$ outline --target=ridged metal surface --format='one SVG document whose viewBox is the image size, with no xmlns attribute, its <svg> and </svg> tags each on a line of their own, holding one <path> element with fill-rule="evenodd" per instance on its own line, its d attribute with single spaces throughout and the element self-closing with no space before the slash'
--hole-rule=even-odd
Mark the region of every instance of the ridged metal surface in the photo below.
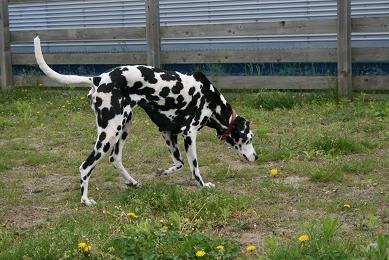
<svg viewBox="0 0 389 260">
<path fill-rule="evenodd" d="M 161 25 L 180 25 L 267 21 L 317 19 L 336 18 L 336 0 L 195 0 L 160 0 Z M 145 16 L 144 1 L 136 0 L 78 0 L 62 1 L 50 0 L 48 1 L 34 1 L 10 4 L 10 27 L 12 31 L 52 29 L 130 27 L 145 26 Z M 244 37 L 175 39 L 162 39 L 162 49 L 167 50 L 218 49 L 308 47 L 333 47 L 337 44 L 335 35 L 329 34 L 315 34 L 309 35 L 263 36 Z M 78 51 L 144 51 L 144 41 L 127 40 L 129 41 L 113 42 L 87 42 L 49 43 L 47 51 L 55 52 Z M 389 15 L 389 0 L 352 0 L 352 17 Z M 353 46 L 389 46 L 389 33 L 364 33 L 353 35 Z M 12 47 L 15 52 L 29 52 L 31 48 L 29 43 L 18 43 Z"/>
</svg>

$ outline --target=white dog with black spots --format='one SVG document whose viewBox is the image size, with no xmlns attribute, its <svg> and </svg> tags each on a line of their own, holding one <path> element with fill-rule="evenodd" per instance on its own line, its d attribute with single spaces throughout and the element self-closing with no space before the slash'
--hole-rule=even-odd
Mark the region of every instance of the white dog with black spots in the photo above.
<svg viewBox="0 0 389 260">
<path fill-rule="evenodd" d="M 183 167 L 183 161 L 177 143 L 178 134 L 183 136 L 186 153 L 192 176 L 202 187 L 215 187 L 213 183 L 204 181 L 200 174 L 196 148 L 196 137 L 202 127 L 207 126 L 215 129 L 219 138 L 229 145 L 235 148 L 240 158 L 251 162 L 258 158 L 252 144 L 253 135 L 248 122 L 236 113 L 219 92 L 201 72 L 190 74 L 166 71 L 149 66 L 138 65 L 132 66 L 121 66 L 98 76 L 90 77 L 71 75 L 62 75 L 52 70 L 45 62 L 42 53 L 38 35 L 34 40 L 35 57 L 40 68 L 49 78 L 64 84 L 77 84 L 84 83 L 91 86 L 88 96 L 91 101 L 91 106 L 96 115 L 96 119 L 98 136 L 93 150 L 85 161 L 80 165 L 81 202 L 87 206 L 97 203 L 88 197 L 88 184 L 92 171 L 100 160 L 111 150 L 110 161 L 123 177 L 128 186 L 138 187 L 139 183 L 131 176 L 122 164 L 122 149 L 130 128 L 133 109 L 137 106 L 143 108 L 150 118 L 158 127 L 167 145 L 174 164 L 170 168 L 158 172 L 157 175 L 167 175 L 175 172 Z"/>
</svg>

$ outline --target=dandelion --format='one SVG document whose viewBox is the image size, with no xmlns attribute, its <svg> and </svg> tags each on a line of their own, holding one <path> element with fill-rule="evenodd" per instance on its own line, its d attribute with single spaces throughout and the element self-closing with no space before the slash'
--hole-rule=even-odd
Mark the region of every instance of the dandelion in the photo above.
<svg viewBox="0 0 389 260">
<path fill-rule="evenodd" d="M 351 208 L 351 205 L 349 204 L 344 204 L 343 207 L 349 209 Z"/>
<path fill-rule="evenodd" d="M 221 250 L 225 249 L 224 248 L 224 246 L 222 245 L 218 245 L 216 248 L 216 249 Z"/>
<path fill-rule="evenodd" d="M 138 216 L 133 212 L 128 212 L 127 215 L 128 218 L 132 220 L 134 220 L 138 218 Z"/>
<path fill-rule="evenodd" d="M 88 245 L 84 248 L 84 252 L 86 253 L 90 253 L 91 249 L 92 249 L 90 245 Z"/>
<path fill-rule="evenodd" d="M 278 174 L 278 169 L 271 169 L 271 171 L 270 172 L 272 176 L 274 176 Z"/>
<path fill-rule="evenodd" d="M 246 250 L 250 252 L 256 250 L 256 247 L 252 245 L 248 245 L 250 246 L 247 246 Z"/>
<path fill-rule="evenodd" d="M 87 243 L 83 242 L 82 242 L 80 243 L 79 243 L 78 247 L 81 249 L 83 249 L 87 247 L 88 246 Z"/>
<path fill-rule="evenodd" d="M 309 236 L 305 234 L 303 235 L 302 235 L 297 239 L 301 242 L 308 241 L 309 240 Z"/>
<path fill-rule="evenodd" d="M 202 257 L 206 255 L 206 252 L 202 250 L 200 250 L 195 253 L 196 257 Z"/>
</svg>

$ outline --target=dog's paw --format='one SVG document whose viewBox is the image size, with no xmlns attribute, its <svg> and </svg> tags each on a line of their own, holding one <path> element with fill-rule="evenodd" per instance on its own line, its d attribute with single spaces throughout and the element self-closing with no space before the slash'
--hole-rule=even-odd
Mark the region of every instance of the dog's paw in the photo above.
<svg viewBox="0 0 389 260">
<path fill-rule="evenodd" d="M 207 183 L 205 183 L 203 187 L 210 188 L 214 188 L 215 186 L 216 185 L 210 182 Z"/>
<path fill-rule="evenodd" d="M 134 188 L 138 188 L 140 185 L 140 183 L 138 182 L 135 183 L 129 182 L 124 184 L 128 185 L 126 186 L 129 187 Z"/>
<path fill-rule="evenodd" d="M 97 203 L 96 202 L 96 201 L 92 199 L 87 199 L 89 198 L 83 199 L 82 197 L 81 202 L 81 204 L 83 204 L 87 206 L 91 206 Z"/>
</svg>

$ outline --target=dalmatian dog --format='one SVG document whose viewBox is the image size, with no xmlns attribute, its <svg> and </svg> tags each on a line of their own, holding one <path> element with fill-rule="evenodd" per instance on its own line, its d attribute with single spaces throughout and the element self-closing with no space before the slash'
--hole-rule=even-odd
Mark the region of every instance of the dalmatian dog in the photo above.
<svg viewBox="0 0 389 260">
<path fill-rule="evenodd" d="M 88 197 L 88 183 L 93 170 L 99 161 L 112 149 L 109 160 L 124 178 L 126 184 L 137 188 L 139 184 L 127 171 L 122 164 L 122 151 L 124 143 L 128 135 L 134 108 L 138 106 L 145 110 L 149 117 L 158 127 L 167 145 L 174 165 L 156 175 L 168 175 L 177 171 L 183 167 L 183 161 L 177 143 L 178 134 L 183 136 L 186 153 L 192 176 L 201 187 L 215 187 L 213 183 L 204 181 L 200 174 L 196 150 L 196 136 L 205 125 L 215 129 L 218 137 L 230 146 L 234 148 L 242 160 L 253 161 L 258 158 L 252 144 L 253 134 L 250 128 L 249 122 L 237 114 L 203 73 L 186 74 L 161 70 L 150 66 L 121 66 L 98 76 L 90 77 L 71 75 L 62 75 L 52 70 L 46 63 L 42 54 L 39 36 L 34 39 L 35 57 L 40 68 L 49 78 L 64 84 L 77 84 L 84 83 L 90 85 L 91 89 L 88 95 L 91 101 L 91 107 L 95 111 L 98 135 L 93 150 L 80 167 L 81 197 L 81 203 L 89 206 L 97 203 Z"/>
</svg>

